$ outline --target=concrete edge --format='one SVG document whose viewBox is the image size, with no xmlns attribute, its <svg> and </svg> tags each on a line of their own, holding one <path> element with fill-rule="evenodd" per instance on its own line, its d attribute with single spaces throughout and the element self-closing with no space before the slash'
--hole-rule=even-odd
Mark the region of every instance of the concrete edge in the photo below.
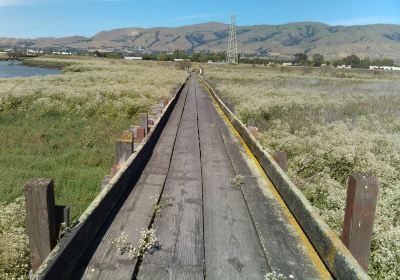
<svg viewBox="0 0 400 280">
<path fill-rule="evenodd" d="M 203 84 L 243 139 L 262 167 L 267 175 L 270 179 L 308 238 L 318 253 L 324 263 L 335 278 L 340 279 L 371 279 L 365 272 L 339 238 L 314 210 L 310 203 L 275 161 L 271 155 L 248 131 L 246 127 L 221 100 L 213 88 L 202 78 Z"/>
<path fill-rule="evenodd" d="M 123 194 L 128 190 L 133 181 L 137 180 L 147 161 L 176 104 L 178 99 L 190 76 L 188 76 L 175 93 L 174 97 L 170 101 L 164 109 L 151 130 L 124 165 L 92 202 L 80 217 L 75 225 L 59 242 L 32 277 L 33 280 L 40 279 L 68 279 L 69 275 L 73 270 L 76 264 L 90 245 L 96 234 Z"/>
</svg>

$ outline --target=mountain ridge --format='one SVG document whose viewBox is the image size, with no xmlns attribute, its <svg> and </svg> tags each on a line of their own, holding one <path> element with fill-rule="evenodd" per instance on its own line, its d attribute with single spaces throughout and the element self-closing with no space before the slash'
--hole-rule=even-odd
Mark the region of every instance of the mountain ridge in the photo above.
<svg viewBox="0 0 400 280">
<path fill-rule="evenodd" d="M 249 54 L 268 55 L 292 55 L 299 52 L 305 52 L 309 54 L 319 53 L 329 58 L 343 57 L 347 55 L 354 54 L 364 57 L 379 58 L 392 58 L 400 62 L 400 25 L 390 24 L 377 24 L 346 26 L 340 25 L 334 26 L 318 22 L 294 22 L 277 25 L 269 25 L 265 24 L 244 26 L 238 26 L 238 43 L 240 52 Z M 55 37 L 45 37 L 33 39 L 0 38 L 0 47 L 58 48 L 90 49 L 113 48 L 117 50 L 127 50 L 133 47 L 151 50 L 157 52 L 172 51 L 176 49 L 190 51 L 211 51 L 216 52 L 225 51 L 229 36 L 229 25 L 218 22 L 208 22 L 204 23 L 175 27 L 154 27 L 150 28 L 130 27 L 101 31 L 90 37 L 81 36 L 77 35 L 59 38 Z"/>
</svg>

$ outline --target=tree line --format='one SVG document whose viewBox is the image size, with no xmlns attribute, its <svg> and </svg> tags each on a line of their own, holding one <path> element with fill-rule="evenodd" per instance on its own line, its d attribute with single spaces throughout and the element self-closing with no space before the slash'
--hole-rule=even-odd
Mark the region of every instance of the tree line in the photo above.
<svg viewBox="0 0 400 280">
<path fill-rule="evenodd" d="M 343 65 L 352 66 L 352 68 L 364 68 L 368 69 L 371 66 L 394 66 L 395 64 L 394 60 L 385 58 L 381 59 L 371 59 L 367 57 L 363 59 L 360 58 L 356 55 L 351 55 L 344 58 L 331 61 L 326 61 L 322 54 L 313 54 L 310 60 L 305 53 L 298 53 L 294 55 L 292 62 L 294 65 L 311 66 L 318 67 L 323 64 L 336 66 Z"/>
<path fill-rule="evenodd" d="M 239 55 L 239 62 L 246 64 L 266 64 L 271 63 L 275 64 L 290 63 L 295 66 L 302 66 L 319 67 L 323 65 L 336 67 L 340 65 L 347 65 L 353 68 L 363 68 L 367 69 L 371 66 L 395 66 L 395 63 L 393 59 L 384 58 L 380 59 L 371 59 L 368 57 L 362 59 L 356 55 L 350 55 L 342 59 L 331 60 L 326 60 L 322 54 L 314 54 L 310 57 L 305 53 L 296 53 L 291 60 L 289 59 L 263 58 L 248 58 Z M 168 53 L 160 53 L 146 54 L 142 55 L 142 60 L 173 61 L 176 59 L 190 60 L 192 62 L 196 62 L 205 63 L 209 61 L 218 62 L 226 61 L 226 52 L 191 52 L 191 53 L 181 50 L 175 50 L 174 52 Z M 110 58 L 123 58 L 123 53 L 103 53 L 96 51 L 94 56 Z"/>
<path fill-rule="evenodd" d="M 196 52 L 188 53 L 184 51 L 178 50 L 176 50 L 172 53 L 167 53 L 149 54 L 143 55 L 142 58 L 144 60 L 148 60 L 169 61 L 173 61 L 176 59 L 185 59 L 183 60 L 189 59 L 193 62 L 200 62 L 204 63 L 210 61 L 225 61 L 225 57 L 226 57 L 224 52 L 210 53 L 212 52 Z"/>
</svg>

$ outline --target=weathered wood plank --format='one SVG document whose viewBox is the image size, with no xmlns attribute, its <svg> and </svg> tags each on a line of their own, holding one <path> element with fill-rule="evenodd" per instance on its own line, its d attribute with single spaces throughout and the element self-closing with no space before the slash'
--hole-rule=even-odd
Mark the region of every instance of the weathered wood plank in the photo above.
<svg viewBox="0 0 400 280">
<path fill-rule="evenodd" d="M 192 267 L 186 266 L 182 267 L 178 266 L 171 266 L 167 267 L 163 266 L 147 265 L 142 268 L 142 272 L 137 279 L 142 280 L 152 280 L 156 279 L 163 280 L 204 280 L 203 267 Z"/>
<path fill-rule="evenodd" d="M 261 279 L 269 269 L 264 256 L 242 194 L 240 188 L 231 184 L 231 179 L 236 175 L 231 164 L 230 160 L 214 119 L 212 117 L 204 92 L 197 86 L 196 92 L 197 100 L 200 141 L 203 183 L 205 259 L 206 267 L 206 277 L 210 279 Z"/>
<path fill-rule="evenodd" d="M 201 174 L 199 141 L 197 125 L 197 115 L 195 93 L 192 80 L 179 129 L 168 175 L 161 201 L 160 213 L 155 219 L 153 226 L 162 248 L 153 254 L 145 256 L 139 270 L 138 279 L 192 279 L 187 277 L 196 275 L 203 277 L 202 269 L 200 275 L 198 270 L 193 274 L 191 267 L 202 268 L 204 255 L 202 200 L 202 193 Z M 180 268 L 172 271 L 171 267 Z M 153 267 L 157 267 L 155 272 Z"/>
<path fill-rule="evenodd" d="M 303 232 L 299 231 L 300 227 L 295 222 L 293 217 L 287 208 L 281 205 L 270 190 L 273 186 L 267 177 L 262 177 L 259 173 L 246 152 L 244 147 L 240 142 L 238 138 L 234 136 L 229 128 L 227 123 L 223 120 L 210 99 L 210 109 L 216 121 L 218 129 L 222 137 L 232 164 L 236 174 L 244 175 L 244 182 L 240 187 L 242 191 L 247 205 L 256 229 L 266 257 L 270 266 L 271 270 L 283 274 L 288 278 L 290 274 L 296 279 L 330 279 L 329 273 Z M 267 193 L 264 195 L 261 188 Z"/>
</svg>

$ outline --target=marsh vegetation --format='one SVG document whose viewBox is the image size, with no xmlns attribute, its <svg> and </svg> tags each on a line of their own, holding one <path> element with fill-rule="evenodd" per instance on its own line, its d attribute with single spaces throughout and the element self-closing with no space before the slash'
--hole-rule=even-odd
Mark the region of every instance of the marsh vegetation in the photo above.
<svg viewBox="0 0 400 280">
<path fill-rule="evenodd" d="M 206 69 L 207 76 L 218 92 L 235 105 L 237 114 L 245 124 L 252 119 L 260 129 L 260 143 L 271 151 L 282 150 L 289 153 L 289 174 L 318 212 L 340 237 L 343 222 L 348 176 L 353 172 L 372 172 L 380 181 L 379 199 L 370 260 L 369 273 L 374 279 L 397 279 L 400 274 L 400 112 L 400 73 L 338 70 L 327 68 L 320 69 L 306 68 L 275 68 L 255 66 L 239 66 L 235 67 L 213 66 Z"/>
<path fill-rule="evenodd" d="M 137 121 L 138 113 L 148 111 L 163 97 L 167 97 L 174 86 L 184 80 L 186 73 L 175 69 L 174 65 L 152 62 L 129 62 L 120 60 L 92 59 L 70 59 L 66 60 L 40 59 L 29 63 L 33 65 L 63 67 L 63 74 L 54 76 L 25 78 L 0 79 L 0 193 L 0 279 L 26 279 L 29 267 L 28 260 L 27 238 L 25 231 L 25 211 L 22 197 L 24 183 L 32 177 L 54 178 L 57 204 L 72 206 L 72 219 L 78 217 L 99 192 L 99 184 L 104 176 L 110 173 L 114 152 L 114 139 L 127 127 Z"/>
</svg>

